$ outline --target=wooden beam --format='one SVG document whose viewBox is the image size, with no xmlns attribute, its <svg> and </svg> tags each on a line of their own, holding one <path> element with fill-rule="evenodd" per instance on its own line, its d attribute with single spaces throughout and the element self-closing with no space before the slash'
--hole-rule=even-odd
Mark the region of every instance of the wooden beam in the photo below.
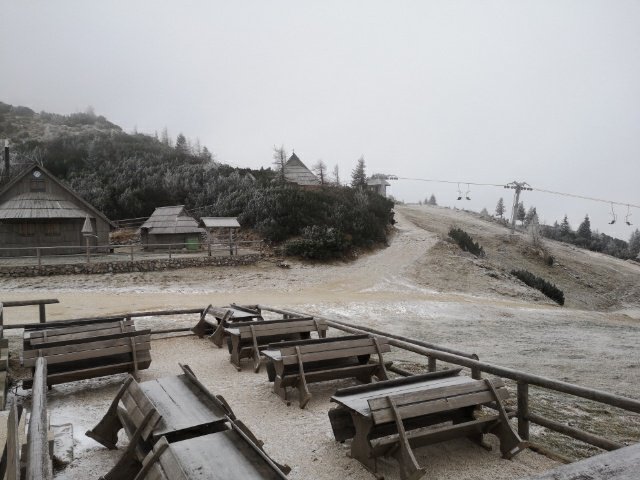
<svg viewBox="0 0 640 480">
<path fill-rule="evenodd" d="M 36 363 L 32 396 L 32 409 L 28 428 L 27 443 L 26 480 L 50 480 L 52 477 L 52 463 L 49 455 L 48 432 L 47 403 L 47 364 L 45 358 L 39 358 Z"/>
<path fill-rule="evenodd" d="M 2 301 L 1 303 L 6 307 L 14 307 L 27 306 L 40 305 L 60 303 L 58 299 L 39 299 L 37 300 L 32 300 L 10 301 Z"/>
</svg>

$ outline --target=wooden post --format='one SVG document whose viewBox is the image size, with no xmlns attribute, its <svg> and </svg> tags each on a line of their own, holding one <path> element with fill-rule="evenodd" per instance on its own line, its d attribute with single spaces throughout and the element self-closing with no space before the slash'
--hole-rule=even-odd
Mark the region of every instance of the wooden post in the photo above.
<svg viewBox="0 0 640 480">
<path fill-rule="evenodd" d="M 428 372 L 435 372 L 437 369 L 436 363 L 437 359 L 435 357 L 429 356 L 428 359 Z"/>
<path fill-rule="evenodd" d="M 233 254 L 233 232 L 231 228 L 229 228 L 229 240 L 230 256 L 234 255 Z"/>
<path fill-rule="evenodd" d="M 39 322 L 42 323 L 46 323 L 46 307 L 44 303 L 40 303 L 39 306 Z"/>
<path fill-rule="evenodd" d="M 528 386 L 527 382 L 517 381 L 517 407 L 518 429 L 518 433 L 523 440 L 530 440 L 529 404 L 529 399 Z"/>
<path fill-rule="evenodd" d="M 32 410 L 29 423 L 27 439 L 27 445 L 28 451 L 27 455 L 26 480 L 50 480 L 52 477 L 52 466 L 49 454 L 47 408 L 47 364 L 45 358 L 41 357 L 36 360 L 36 365 L 32 390 Z"/>
<path fill-rule="evenodd" d="M 208 241 L 209 239 L 208 244 L 208 256 L 210 257 L 212 256 L 211 245 L 211 239 L 209 235 Z"/>
<path fill-rule="evenodd" d="M 132 263 L 134 260 L 134 247 L 132 244 L 130 247 L 130 257 Z"/>
<path fill-rule="evenodd" d="M 19 449 L 19 428 L 20 414 L 14 400 L 11 406 L 8 421 L 7 444 L 7 468 L 6 470 L 7 480 L 20 480 Z"/>
<path fill-rule="evenodd" d="M 172 245 L 170 243 L 169 248 L 169 260 L 171 260 L 172 256 L 171 258 Z"/>
<path fill-rule="evenodd" d="M 4 324 L 3 311 L 4 309 L 3 304 L 4 303 L 0 302 L 0 326 L 3 326 Z"/>
<path fill-rule="evenodd" d="M 38 264 L 39 269 L 41 266 L 41 251 L 39 247 L 35 249 L 37 250 L 36 251 Z"/>
<path fill-rule="evenodd" d="M 90 264 L 90 246 L 89 244 L 90 240 L 88 236 L 86 236 L 86 252 L 87 264 Z"/>
</svg>

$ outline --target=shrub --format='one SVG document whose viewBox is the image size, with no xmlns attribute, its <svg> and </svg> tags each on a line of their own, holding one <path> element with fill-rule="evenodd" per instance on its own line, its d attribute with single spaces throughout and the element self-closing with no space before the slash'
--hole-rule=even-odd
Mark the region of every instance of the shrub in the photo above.
<svg viewBox="0 0 640 480">
<path fill-rule="evenodd" d="M 335 228 L 314 225 L 310 227 L 304 227 L 301 239 L 292 240 L 285 244 L 285 252 L 287 255 L 298 256 L 303 258 L 320 260 L 343 257 L 350 247 L 350 242 L 343 232 Z"/>
<path fill-rule="evenodd" d="M 467 234 L 466 232 L 459 228 L 451 228 L 448 234 L 459 246 L 462 250 L 467 251 L 477 256 L 483 257 L 485 254 L 483 248 L 478 243 L 473 241 L 472 237 Z"/>
<path fill-rule="evenodd" d="M 564 305 L 564 293 L 553 284 L 525 270 L 512 270 L 510 273 L 519 279 L 529 286 L 540 291 L 549 298 L 555 301 L 560 305 Z"/>
</svg>

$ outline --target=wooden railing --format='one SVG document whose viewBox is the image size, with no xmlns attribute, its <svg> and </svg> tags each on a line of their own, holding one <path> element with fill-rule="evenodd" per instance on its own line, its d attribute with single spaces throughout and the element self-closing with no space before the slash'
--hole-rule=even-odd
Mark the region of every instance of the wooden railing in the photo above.
<svg viewBox="0 0 640 480">
<path fill-rule="evenodd" d="M 640 413 L 640 401 L 600 390 L 582 386 L 480 361 L 477 356 L 456 352 L 451 349 L 361 326 L 336 320 L 318 315 L 314 315 L 315 318 L 326 320 L 330 326 L 349 333 L 372 333 L 388 339 L 391 345 L 428 357 L 430 371 L 435 371 L 437 360 L 471 369 L 473 378 L 480 378 L 482 372 L 513 380 L 517 383 L 517 409 L 514 413 L 518 422 L 518 433 L 523 440 L 530 440 L 530 425 L 534 423 L 548 429 L 605 450 L 613 450 L 626 446 L 620 443 L 581 429 L 567 425 L 531 412 L 529 407 L 530 401 L 529 385 L 533 385 L 553 391 L 578 397 L 631 412 Z M 256 305 L 260 310 L 271 311 L 293 315 L 310 315 L 309 313 L 273 308 L 268 306 Z"/>
<path fill-rule="evenodd" d="M 37 300 L 11 301 L 6 301 L 0 302 L 0 326 L 4 326 L 4 308 L 11 307 L 33 306 L 38 305 L 39 309 L 39 319 L 40 323 L 46 323 L 46 304 L 52 304 L 59 303 L 59 299 L 39 299 Z"/>
</svg>

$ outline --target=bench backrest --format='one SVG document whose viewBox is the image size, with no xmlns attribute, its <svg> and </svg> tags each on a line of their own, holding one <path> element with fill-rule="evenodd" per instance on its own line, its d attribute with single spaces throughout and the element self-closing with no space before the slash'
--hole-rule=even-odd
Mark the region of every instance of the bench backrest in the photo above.
<svg viewBox="0 0 640 480">
<path fill-rule="evenodd" d="M 406 419 L 439 413 L 487 403 L 495 401 L 493 394 L 484 380 L 478 380 L 463 383 L 409 392 L 383 397 L 369 399 L 368 403 L 374 424 L 377 425 L 396 421 L 388 398 L 393 399 L 401 418 Z M 502 379 L 496 378 L 491 381 L 501 401 L 508 398 L 508 392 L 505 387 Z"/>
<path fill-rule="evenodd" d="M 61 345 L 57 341 L 53 347 L 46 344 L 41 347 L 23 351 L 23 366 L 28 367 L 33 367 L 38 357 L 46 357 L 48 364 L 52 365 L 124 354 L 131 353 L 134 344 L 137 352 L 150 350 L 150 329 L 140 331 L 130 331 L 111 335 L 107 338 L 94 337 L 90 338 L 70 340 L 68 344 Z"/>
<path fill-rule="evenodd" d="M 390 348 L 387 339 L 377 338 L 367 335 L 361 336 L 359 335 L 351 337 L 347 336 L 328 339 L 321 339 L 313 341 L 289 342 L 285 342 L 288 344 L 297 344 L 288 346 L 279 347 L 275 345 L 280 351 L 282 359 L 284 365 L 298 364 L 298 358 L 297 351 L 299 351 L 301 359 L 303 363 L 343 358 L 389 352 Z"/>
<path fill-rule="evenodd" d="M 158 423 L 161 419 L 161 415 L 157 411 L 154 405 L 148 397 L 140 387 L 138 383 L 132 376 L 127 379 L 128 384 L 120 400 L 125 407 L 129 419 L 132 423 L 133 431 L 137 430 L 144 422 L 145 416 L 150 415 L 152 416 L 142 431 L 141 438 L 147 440 Z"/>
<path fill-rule="evenodd" d="M 46 329 L 29 332 L 25 334 L 25 347 L 32 348 L 40 348 L 43 346 L 51 346 L 54 344 L 63 344 L 74 340 L 89 339 L 121 333 L 135 331 L 134 321 L 130 319 L 128 320 L 123 319 L 110 322 Z"/>
<path fill-rule="evenodd" d="M 244 322 L 240 325 L 237 324 L 233 326 L 239 330 L 241 339 L 251 339 L 254 331 L 256 337 L 260 337 L 282 335 L 293 333 L 297 333 L 317 331 L 317 332 L 326 331 L 328 328 L 326 321 L 310 318 L 305 319 L 295 319 L 253 322 Z"/>
</svg>

